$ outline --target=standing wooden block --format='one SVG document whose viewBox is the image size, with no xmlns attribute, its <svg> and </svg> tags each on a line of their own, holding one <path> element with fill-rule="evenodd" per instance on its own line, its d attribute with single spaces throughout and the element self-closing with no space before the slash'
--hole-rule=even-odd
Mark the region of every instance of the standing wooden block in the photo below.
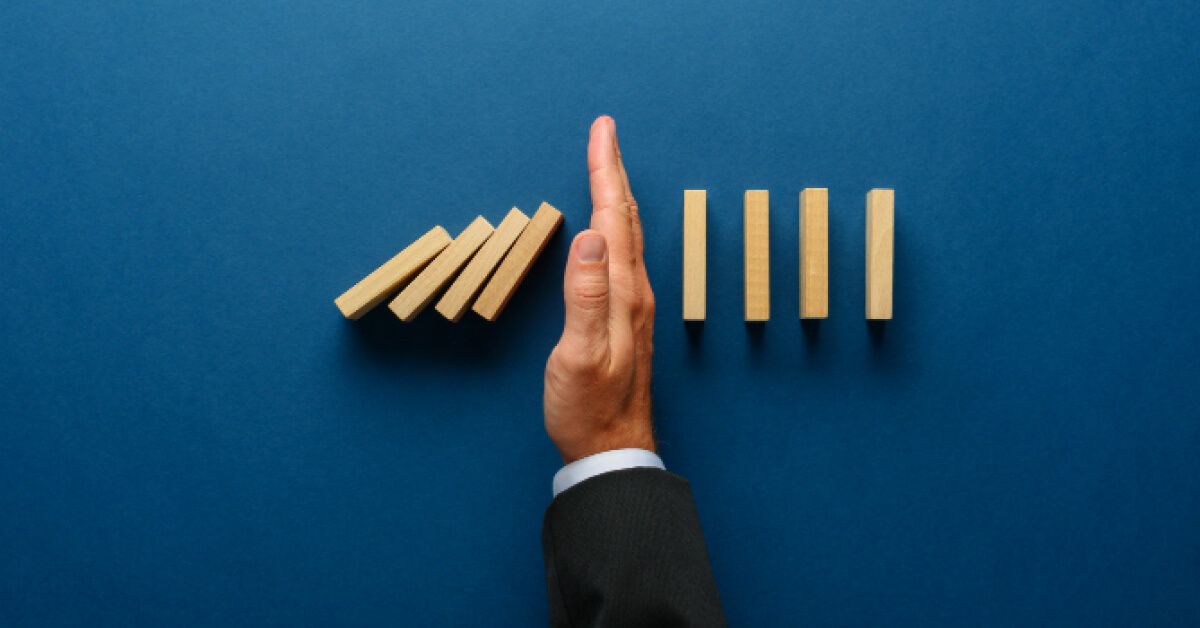
<svg viewBox="0 0 1200 628">
<path fill-rule="evenodd" d="M 347 319 L 357 319 L 376 306 L 401 287 L 404 282 L 408 280 L 451 243 L 451 238 L 443 227 L 437 225 L 335 299 L 335 304 Z"/>
<path fill-rule="evenodd" d="M 497 227 L 495 231 L 470 261 L 436 305 L 435 309 L 447 319 L 457 322 L 469 307 L 471 302 L 530 221 L 529 217 L 514 206 Z"/>
<path fill-rule="evenodd" d="M 828 317 L 828 190 L 824 188 L 806 188 L 800 193 L 799 223 L 801 248 L 800 255 L 800 317 L 804 319 L 822 319 Z"/>
<path fill-rule="evenodd" d="M 389 307 L 395 315 L 405 322 L 409 322 L 429 304 L 441 289 L 447 285 L 493 232 L 493 228 L 487 220 L 480 216 L 469 225 L 390 303 Z"/>
<path fill-rule="evenodd" d="M 685 190 L 684 194 L 683 281 L 683 319 L 689 321 L 703 321 L 706 317 L 706 190 Z"/>
<path fill-rule="evenodd" d="M 744 279 L 745 321 L 768 321 L 770 316 L 769 261 L 769 193 L 765 190 L 747 190 L 744 197 Z"/>
<path fill-rule="evenodd" d="M 866 196 L 866 318 L 870 320 L 891 320 L 893 311 L 894 200 L 894 191 L 890 189 L 872 189 Z"/>
<path fill-rule="evenodd" d="M 473 311 L 489 321 L 494 321 L 505 307 L 533 264 L 564 219 L 561 213 L 548 203 L 543 202 L 500 265 L 473 305 Z"/>
</svg>

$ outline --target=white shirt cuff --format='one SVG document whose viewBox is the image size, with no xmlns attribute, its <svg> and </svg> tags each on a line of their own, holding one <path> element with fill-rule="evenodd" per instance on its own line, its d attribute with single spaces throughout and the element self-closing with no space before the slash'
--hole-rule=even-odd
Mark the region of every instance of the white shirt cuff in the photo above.
<svg viewBox="0 0 1200 628">
<path fill-rule="evenodd" d="M 661 458 L 656 453 L 643 449 L 633 448 L 606 451 L 591 455 L 567 464 L 554 475 L 553 482 L 553 493 L 555 497 L 564 491 L 585 480 L 608 472 L 641 467 L 647 467 L 665 470 L 665 466 Z"/>
</svg>

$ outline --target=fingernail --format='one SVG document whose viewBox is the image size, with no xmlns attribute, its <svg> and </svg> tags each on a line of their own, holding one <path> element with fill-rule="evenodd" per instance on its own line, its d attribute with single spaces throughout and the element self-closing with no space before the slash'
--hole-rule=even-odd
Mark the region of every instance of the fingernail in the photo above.
<svg viewBox="0 0 1200 628">
<path fill-rule="evenodd" d="M 581 237 L 577 245 L 577 256 L 580 262 L 591 263 L 604 261 L 606 253 L 606 242 L 604 237 L 597 233 L 591 233 Z"/>
</svg>

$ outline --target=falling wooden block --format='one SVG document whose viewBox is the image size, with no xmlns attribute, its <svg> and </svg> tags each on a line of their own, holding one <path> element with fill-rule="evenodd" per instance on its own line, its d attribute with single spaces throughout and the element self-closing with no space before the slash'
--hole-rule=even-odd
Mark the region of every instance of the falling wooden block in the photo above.
<svg viewBox="0 0 1200 628">
<path fill-rule="evenodd" d="M 765 190 L 747 190 L 744 199 L 744 257 L 745 321 L 768 321 L 770 316 L 769 247 L 769 193 Z"/>
<path fill-rule="evenodd" d="M 706 190 L 684 190 L 683 282 L 683 319 L 689 321 L 703 321 L 706 317 Z"/>
<path fill-rule="evenodd" d="M 430 303 L 441 289 L 447 285 L 493 232 L 493 228 L 487 220 L 480 216 L 469 225 L 390 303 L 389 307 L 395 315 L 405 322 L 410 321 Z"/>
<path fill-rule="evenodd" d="M 335 304 L 347 319 L 357 319 L 391 295 L 451 243 L 451 237 L 442 226 L 437 225 L 335 299 Z"/>
<path fill-rule="evenodd" d="M 533 264 L 564 219 L 562 214 L 548 203 L 543 202 L 500 265 L 473 305 L 473 311 L 489 321 L 494 321 L 505 307 Z"/>
<path fill-rule="evenodd" d="M 434 308 L 449 320 L 457 322 L 469 307 L 472 301 L 530 221 L 529 217 L 514 206 L 447 290 Z"/>
<path fill-rule="evenodd" d="M 806 188 L 800 193 L 799 222 L 801 248 L 800 255 L 800 317 L 804 319 L 822 319 L 828 317 L 828 190 L 824 188 Z"/>
<path fill-rule="evenodd" d="M 894 200 L 894 191 L 890 189 L 872 189 L 866 196 L 866 318 L 870 320 L 891 320 L 893 311 Z"/>
</svg>

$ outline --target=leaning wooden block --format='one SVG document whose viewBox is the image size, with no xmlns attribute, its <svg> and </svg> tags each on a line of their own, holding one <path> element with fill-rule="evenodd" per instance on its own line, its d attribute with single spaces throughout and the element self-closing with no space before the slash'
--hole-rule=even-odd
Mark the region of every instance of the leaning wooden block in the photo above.
<svg viewBox="0 0 1200 628">
<path fill-rule="evenodd" d="M 868 192 L 866 199 L 866 318 L 870 320 L 888 320 L 892 318 L 894 233 L 894 191 L 890 189 L 874 189 Z"/>
<path fill-rule="evenodd" d="M 706 317 L 706 190 L 684 190 L 683 281 L 683 319 L 690 321 L 703 321 Z"/>
<path fill-rule="evenodd" d="M 472 300 L 480 290 L 530 221 L 529 217 L 514 206 L 497 227 L 493 234 L 474 256 L 436 305 L 435 309 L 447 319 L 457 322 L 469 307 Z"/>
<path fill-rule="evenodd" d="M 494 321 L 507 304 L 536 259 L 543 250 L 563 220 L 562 214 L 548 203 L 543 202 L 500 265 L 473 305 L 473 311 L 489 321 Z"/>
<path fill-rule="evenodd" d="M 744 249 L 745 321 L 768 321 L 770 316 L 769 261 L 769 195 L 767 190 L 747 190 L 744 199 Z"/>
<path fill-rule="evenodd" d="M 800 193 L 799 223 L 801 248 L 800 255 L 800 317 L 806 319 L 822 319 L 828 317 L 828 190 L 824 188 L 806 188 Z"/>
<path fill-rule="evenodd" d="M 334 300 L 335 304 L 347 319 L 357 319 L 380 303 L 397 290 L 408 280 L 451 243 L 451 237 L 442 226 L 437 225 Z"/>
<path fill-rule="evenodd" d="M 410 321 L 426 307 L 435 297 L 439 291 L 447 285 L 493 232 L 493 228 L 487 220 L 480 216 L 469 225 L 390 303 L 389 307 L 395 315 L 405 322 Z"/>
</svg>

